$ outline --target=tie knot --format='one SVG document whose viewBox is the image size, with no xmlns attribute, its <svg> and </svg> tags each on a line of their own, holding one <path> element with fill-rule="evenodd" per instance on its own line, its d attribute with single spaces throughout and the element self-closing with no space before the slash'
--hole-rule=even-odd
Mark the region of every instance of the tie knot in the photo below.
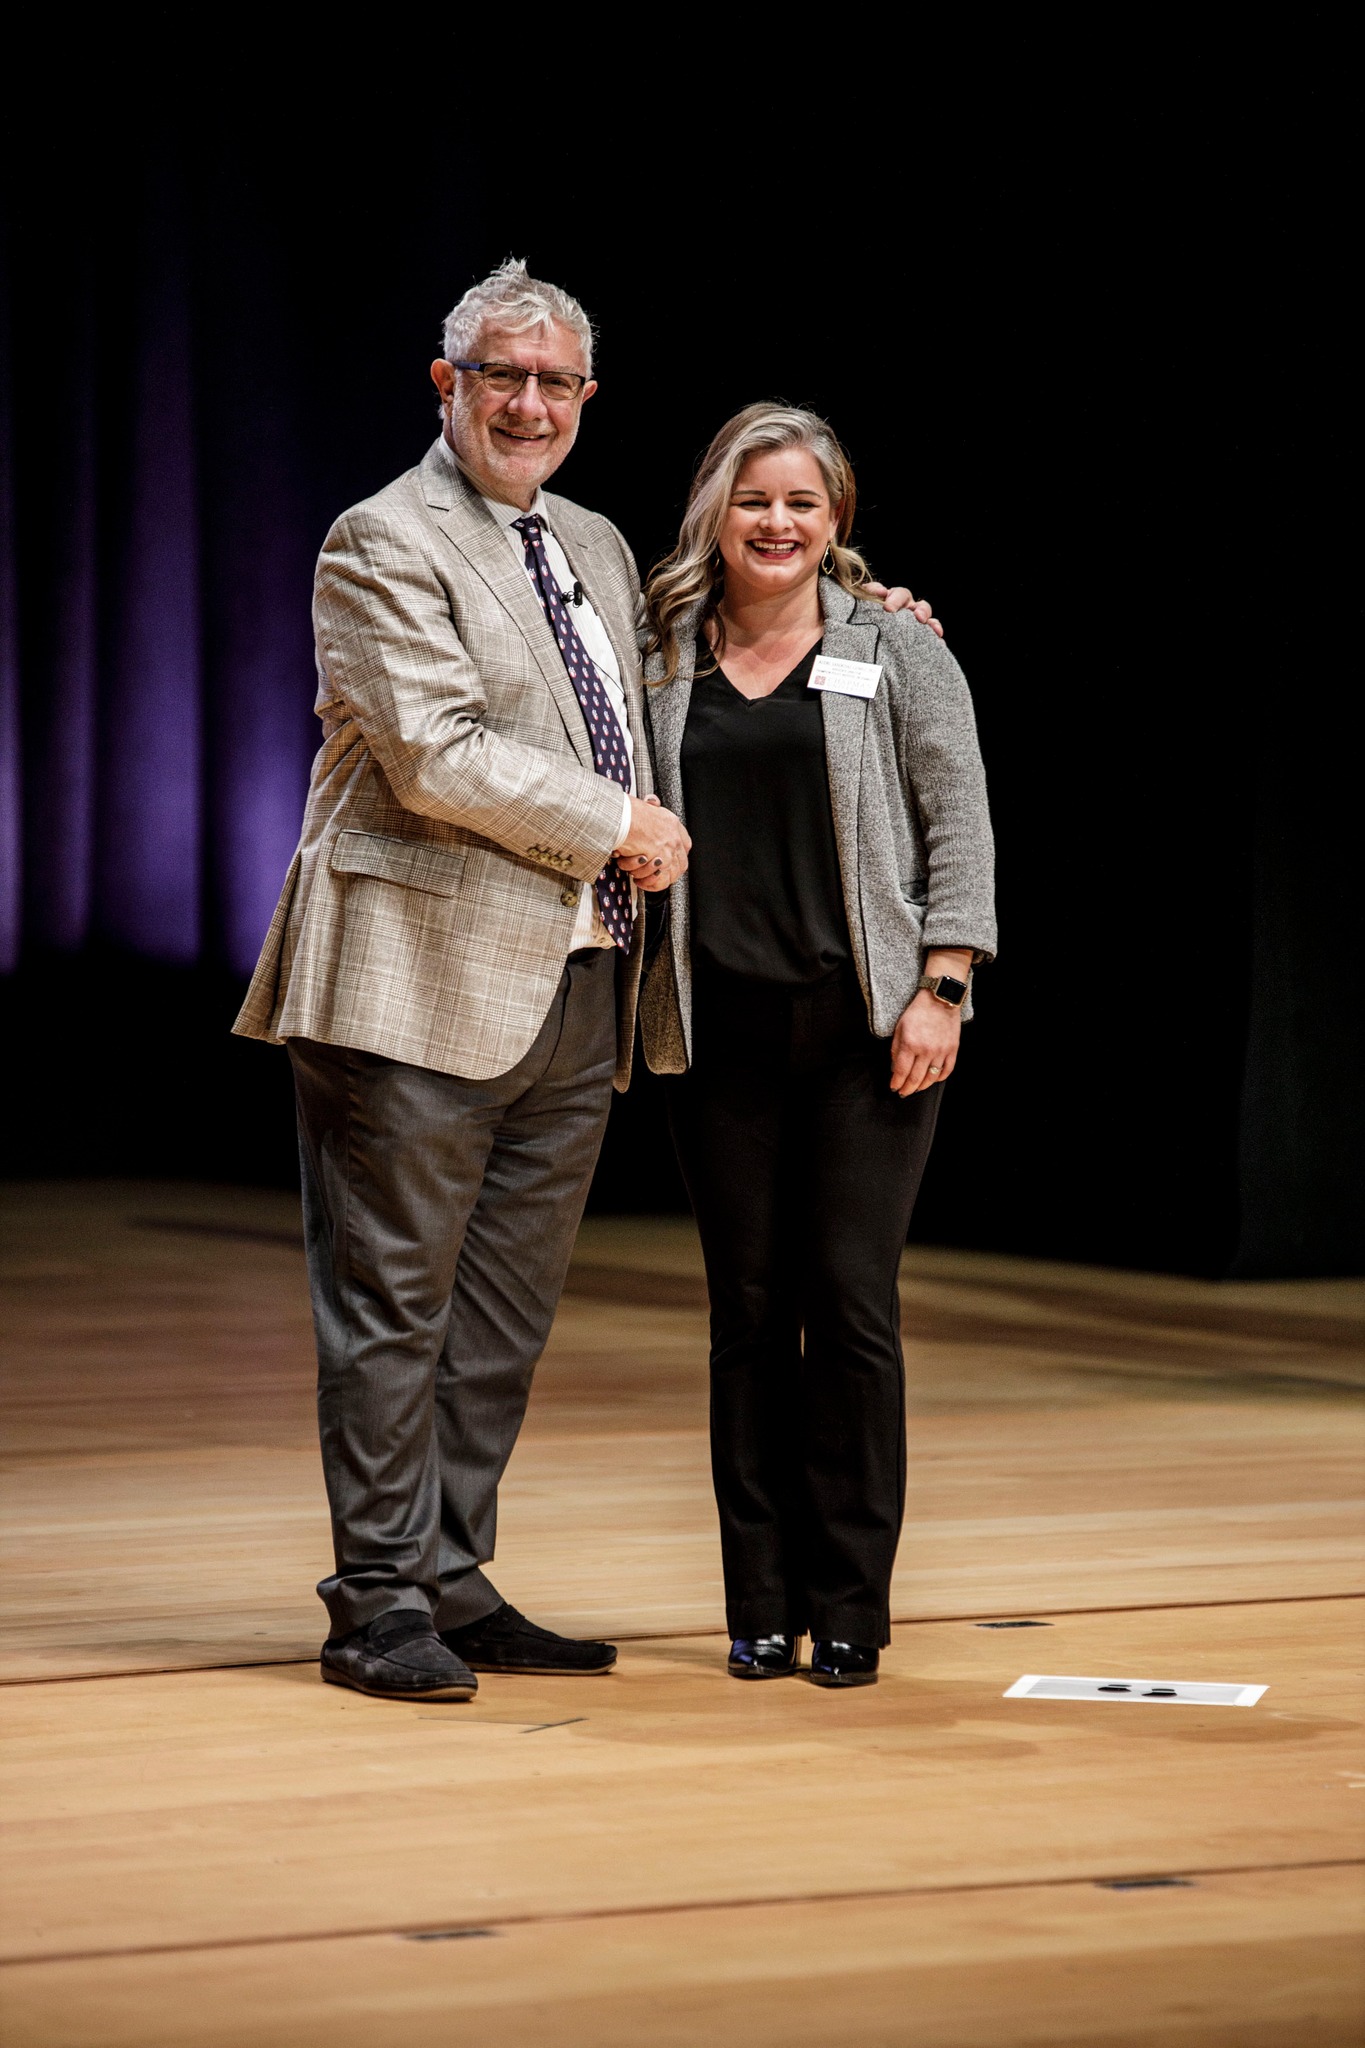
<svg viewBox="0 0 1365 2048">
<path fill-rule="evenodd" d="M 521 517 L 511 522 L 514 529 L 520 531 L 523 535 L 524 539 L 529 540 L 539 536 L 541 523 L 538 515 L 530 514 Z"/>
</svg>

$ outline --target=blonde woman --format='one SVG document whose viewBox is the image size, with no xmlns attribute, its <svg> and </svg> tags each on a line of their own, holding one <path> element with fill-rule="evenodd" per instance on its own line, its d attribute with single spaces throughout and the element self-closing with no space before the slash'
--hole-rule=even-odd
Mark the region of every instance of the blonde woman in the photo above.
<svg viewBox="0 0 1365 2048">
<path fill-rule="evenodd" d="M 891 1572 L 904 1511 L 906 1441 L 897 1272 L 945 1081 L 953 1072 L 974 964 L 993 955 L 992 848 L 984 779 L 966 681 L 942 641 L 910 612 L 890 613 L 866 594 L 870 572 L 850 541 L 857 493 L 849 460 L 828 425 L 809 412 L 764 403 L 746 408 L 718 432 L 695 478 L 677 546 L 647 584 L 649 709 L 659 794 L 693 836 L 689 872 L 675 882 L 641 1004 L 648 1065 L 669 1076 L 671 1126 L 701 1235 L 711 1303 L 712 1446 L 734 1676 L 759 1679 L 797 1671 L 799 1638 L 812 1634 L 811 1679 L 827 1687 L 873 1684 L 889 1633 Z M 646 889 L 645 862 L 621 862 Z"/>
</svg>

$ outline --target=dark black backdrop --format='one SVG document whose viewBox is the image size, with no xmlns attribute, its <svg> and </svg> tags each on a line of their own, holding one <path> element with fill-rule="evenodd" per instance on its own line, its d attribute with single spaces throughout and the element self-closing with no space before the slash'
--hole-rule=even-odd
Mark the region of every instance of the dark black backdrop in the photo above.
<svg viewBox="0 0 1365 2048">
<path fill-rule="evenodd" d="M 36 66 L 33 116 L 8 163 L 16 663 L 21 725 L 20 947 L 3 995 L 12 1043 L 8 1148 L 18 1173 L 153 1172 L 283 1182 L 293 1171 L 285 1059 L 225 1035 L 260 912 L 252 856 L 291 817 L 310 742 L 306 613 L 311 559 L 332 515 L 419 458 L 436 427 L 427 369 L 448 304 L 510 249 L 578 294 L 600 326 L 600 387 L 559 487 L 617 519 L 645 562 L 669 545 L 694 459 L 719 421 L 753 396 L 780 395 L 826 412 L 852 449 L 861 489 L 860 539 L 879 572 L 931 595 L 975 692 L 999 836 L 1001 945 L 949 1095 L 916 1230 L 928 1239 L 1157 1268 L 1246 1275 L 1360 1270 L 1359 883 L 1337 507 L 1338 166 L 1314 15 L 1272 79 L 1252 64 L 1234 81 L 1216 52 L 1156 85 L 1147 66 L 1072 55 L 1063 75 L 1036 52 L 988 89 L 955 58 L 882 36 L 835 80 L 742 57 L 738 96 L 701 71 L 668 94 L 641 64 L 638 124 L 620 121 L 619 76 L 563 86 L 545 36 L 492 63 L 402 9 L 344 53 L 227 50 L 209 67 L 147 30 L 166 75 L 145 75 L 121 40 L 68 76 Z M 170 943 L 133 915 L 119 803 L 157 812 L 160 771 L 122 737 L 139 639 L 134 577 L 148 519 L 179 489 L 193 534 L 182 638 L 197 650 L 184 744 L 187 882 Z M 594 1199 L 603 1208 L 653 1210 L 682 1201 L 649 1083 L 618 1104 Z M 73 726 L 58 648 L 82 560 L 97 561 L 85 706 L 86 797 L 69 794 Z M 147 408 L 147 334 L 180 335 L 174 422 Z M 261 827 L 241 821 L 273 773 L 283 793 Z"/>
</svg>

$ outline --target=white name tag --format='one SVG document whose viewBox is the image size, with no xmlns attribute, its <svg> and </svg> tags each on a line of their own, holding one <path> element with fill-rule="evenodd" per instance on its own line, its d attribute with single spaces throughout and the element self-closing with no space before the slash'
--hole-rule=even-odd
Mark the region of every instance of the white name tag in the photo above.
<svg viewBox="0 0 1365 2048">
<path fill-rule="evenodd" d="M 870 699 L 875 695 L 883 665 L 829 657 L 822 654 L 813 663 L 808 687 Z"/>
</svg>

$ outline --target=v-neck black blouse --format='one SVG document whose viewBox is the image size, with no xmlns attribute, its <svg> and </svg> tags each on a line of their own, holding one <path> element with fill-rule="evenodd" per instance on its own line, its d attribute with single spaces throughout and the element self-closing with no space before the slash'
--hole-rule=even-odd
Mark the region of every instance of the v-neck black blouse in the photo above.
<svg viewBox="0 0 1365 2048">
<path fill-rule="evenodd" d="M 796 986 L 820 979 L 851 959 L 851 953 L 829 794 L 820 692 L 809 688 L 809 675 L 820 646 L 813 647 L 769 696 L 749 700 L 717 669 L 706 641 L 699 638 L 695 676 L 682 745 L 681 768 L 688 828 L 693 842 L 689 860 L 693 952 L 700 961 L 763 982 Z"/>
</svg>

